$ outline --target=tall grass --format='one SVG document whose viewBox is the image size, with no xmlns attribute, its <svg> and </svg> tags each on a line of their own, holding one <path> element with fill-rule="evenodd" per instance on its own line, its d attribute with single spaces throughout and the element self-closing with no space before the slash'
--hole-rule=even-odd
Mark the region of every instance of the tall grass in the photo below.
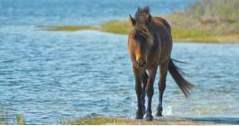
<svg viewBox="0 0 239 126">
<path fill-rule="evenodd" d="M 213 18 L 219 20 L 233 22 L 237 21 L 239 18 L 239 1 L 237 0 L 197 0 L 190 8 L 186 10 L 187 14 L 188 14 L 195 17 L 208 17 Z"/>
<path fill-rule="evenodd" d="M 239 0 L 197 0 L 197 1 L 190 6 L 190 7 L 179 13 L 179 12 L 168 15 L 166 17 L 171 23 L 173 31 L 173 37 L 180 40 L 180 39 L 187 40 L 210 42 L 210 41 L 219 42 L 225 41 L 234 42 L 239 41 L 239 5 Z"/>
</svg>

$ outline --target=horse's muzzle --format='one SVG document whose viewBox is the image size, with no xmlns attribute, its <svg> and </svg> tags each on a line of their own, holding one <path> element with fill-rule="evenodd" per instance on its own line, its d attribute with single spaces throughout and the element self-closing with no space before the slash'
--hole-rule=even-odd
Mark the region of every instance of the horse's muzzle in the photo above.
<svg viewBox="0 0 239 126">
<path fill-rule="evenodd" d="M 146 64 L 146 62 L 144 60 L 140 59 L 137 61 L 137 65 L 140 67 L 144 67 Z"/>
</svg>

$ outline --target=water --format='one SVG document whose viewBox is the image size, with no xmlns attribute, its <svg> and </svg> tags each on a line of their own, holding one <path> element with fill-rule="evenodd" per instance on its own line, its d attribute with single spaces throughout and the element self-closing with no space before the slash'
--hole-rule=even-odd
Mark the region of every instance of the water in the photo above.
<svg viewBox="0 0 239 126">
<path fill-rule="evenodd" d="M 99 2 L 92 0 L 92 3 L 81 1 L 52 0 L 51 2 L 47 0 L 38 1 L 28 0 L 24 1 L 0 0 L 0 99 L 0 105 L 6 109 L 12 122 L 16 114 L 24 114 L 27 124 L 58 124 L 60 119 L 71 119 L 90 115 L 99 114 L 106 116 L 118 116 L 134 118 L 136 103 L 136 99 L 134 89 L 134 79 L 131 70 L 131 65 L 127 53 L 127 36 L 90 31 L 70 32 L 52 32 L 42 31 L 38 29 L 38 25 L 55 24 L 97 24 L 103 21 L 113 19 L 122 19 L 134 11 L 136 6 L 142 4 L 147 4 L 152 5 L 152 9 L 156 14 L 163 13 L 167 13 L 185 7 L 190 1 L 173 0 L 169 2 L 161 1 L 143 1 L 137 4 L 128 1 L 120 0 L 120 4 L 107 0 Z M 239 45 L 235 44 L 214 44 L 178 43 L 174 45 L 172 57 L 181 60 L 191 63 L 189 64 L 177 64 L 189 75 L 188 79 L 197 86 L 189 99 L 185 99 L 180 91 L 169 75 L 167 81 L 167 86 L 164 99 L 164 115 L 170 115 L 188 117 L 203 117 L 207 116 L 218 117 L 239 117 L 238 95 L 239 91 L 239 59 Z M 153 103 L 153 111 L 155 112 L 158 101 L 157 86 L 155 82 L 155 93 Z M 179 5 L 178 8 L 171 8 L 170 6 L 175 4 Z M 87 7 L 90 10 L 82 9 Z M 99 14 L 98 10 L 102 10 Z"/>
<path fill-rule="evenodd" d="M 147 5 L 151 7 L 153 14 L 168 13 L 176 10 L 180 10 L 184 8 L 193 1 L 189 0 L 173 0 L 169 1 L 159 0 L 143 0 L 139 1 L 135 0 L 119 0 L 115 1 L 109 0 L 92 0 L 88 1 L 82 0 L 43 0 L 39 1 L 29 0 L 0 0 L 0 11 L 1 9 L 0 17 L 1 25 L 10 24 L 27 25 L 32 24 L 30 25 L 57 24 L 55 23 L 63 24 L 94 24 L 99 22 L 128 17 L 129 13 L 133 14 L 138 6 L 143 6 Z"/>
</svg>

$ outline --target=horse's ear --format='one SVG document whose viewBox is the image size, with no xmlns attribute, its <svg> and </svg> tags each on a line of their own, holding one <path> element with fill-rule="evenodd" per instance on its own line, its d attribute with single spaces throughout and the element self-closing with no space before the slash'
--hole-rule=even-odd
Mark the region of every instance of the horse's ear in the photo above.
<svg viewBox="0 0 239 126">
<path fill-rule="evenodd" d="M 150 9 L 149 6 L 145 6 L 147 7 L 144 7 L 144 11 L 149 14 L 150 13 Z"/>
<path fill-rule="evenodd" d="M 147 18 L 147 23 L 150 23 L 152 21 L 152 17 L 151 14 L 148 14 L 148 18 L 147 16 L 148 20 Z"/>
<path fill-rule="evenodd" d="M 130 21 L 133 26 L 137 23 L 136 22 L 134 18 L 129 14 Z"/>
</svg>

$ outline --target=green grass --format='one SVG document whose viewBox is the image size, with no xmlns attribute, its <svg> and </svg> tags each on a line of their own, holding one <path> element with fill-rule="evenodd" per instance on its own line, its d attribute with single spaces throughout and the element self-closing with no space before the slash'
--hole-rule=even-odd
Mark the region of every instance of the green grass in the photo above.
<svg viewBox="0 0 239 126">
<path fill-rule="evenodd" d="M 112 33 L 121 34 L 128 34 L 131 28 L 131 25 L 126 21 L 110 21 L 105 23 L 103 23 L 100 27 L 102 32 L 103 31 Z"/>
</svg>

